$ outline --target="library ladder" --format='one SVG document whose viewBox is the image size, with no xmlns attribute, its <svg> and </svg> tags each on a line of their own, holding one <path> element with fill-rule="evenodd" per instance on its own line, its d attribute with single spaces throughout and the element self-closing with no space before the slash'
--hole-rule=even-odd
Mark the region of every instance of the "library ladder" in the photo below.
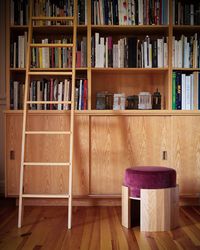
<svg viewBox="0 0 200 250">
<path fill-rule="evenodd" d="M 72 16 L 67 17 L 36 17 L 32 16 L 32 5 L 33 1 L 30 1 L 30 14 L 28 38 L 27 49 L 27 56 L 26 71 L 24 103 L 23 116 L 22 141 L 21 159 L 20 174 L 20 181 L 19 200 L 18 223 L 19 229 L 22 225 L 23 213 L 23 199 L 28 198 L 64 198 L 68 199 L 68 229 L 72 228 L 71 227 L 72 221 L 72 172 L 73 168 L 72 164 L 73 160 L 74 127 L 74 104 L 75 86 L 76 60 L 75 62 L 76 54 L 77 24 L 77 20 L 76 14 Z M 25 167 L 31 167 L 44 166 L 49 168 L 55 166 L 67 167 L 69 171 L 68 175 L 68 194 L 30 194 L 24 192 L 24 185 Z M 27 144 L 27 136 L 31 135 L 33 136 L 38 134 L 51 136 L 52 135 L 66 135 L 69 142 L 69 162 L 29 162 L 25 160 L 25 155 Z M 70 108 L 70 127 L 69 131 L 32 131 L 28 130 L 27 122 L 29 105 L 33 105 L 34 104 L 69 104 Z M 29 100 L 29 91 L 31 76 L 36 76 L 40 76 L 44 75 L 51 76 L 65 76 L 71 79 L 71 101 L 33 101 Z M 31 71 L 31 49 L 36 47 L 41 48 L 43 47 L 48 48 L 63 47 L 72 49 L 72 67 L 70 70 L 62 71 L 46 71 L 37 70 Z M 33 27 L 33 23 L 37 21 L 64 21 L 66 26 L 70 21 L 73 29 L 73 39 L 72 43 L 65 44 L 47 43 L 49 44 L 36 43 L 32 44 Z M 76 6 L 76 0 L 74 2 L 74 14 L 76 12 L 77 4 Z"/>
</svg>

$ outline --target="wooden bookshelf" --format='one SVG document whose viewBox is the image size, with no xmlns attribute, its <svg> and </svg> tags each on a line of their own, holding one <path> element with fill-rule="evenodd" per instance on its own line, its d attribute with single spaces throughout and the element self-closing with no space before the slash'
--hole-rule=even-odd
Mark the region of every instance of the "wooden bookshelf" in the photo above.
<svg viewBox="0 0 200 250">
<path fill-rule="evenodd" d="M 188 73 L 199 72 L 200 68 L 178 68 L 172 66 L 172 59 L 173 35 L 178 37 L 182 34 L 192 35 L 200 30 L 200 25 L 174 25 L 172 17 L 173 11 L 173 3 L 169 0 L 169 22 L 165 25 L 93 25 L 91 19 L 91 0 L 87 4 L 87 25 L 77 25 L 78 38 L 86 37 L 87 43 L 87 66 L 76 68 L 78 77 L 86 77 L 88 82 L 88 110 L 75 110 L 76 124 L 75 147 L 77 151 L 74 159 L 76 167 L 75 172 L 76 177 L 74 181 L 75 195 L 119 195 L 125 167 L 136 165 L 164 165 L 173 167 L 177 170 L 180 193 L 185 194 L 198 195 L 200 188 L 200 181 L 195 177 L 200 175 L 198 163 L 200 159 L 198 152 L 199 144 L 196 138 L 200 138 L 200 130 L 198 125 L 200 121 L 200 110 L 172 110 L 172 75 L 174 71 Z M 92 67 L 92 49 L 91 38 L 98 32 L 102 37 L 112 36 L 115 41 L 124 37 L 129 37 L 133 35 L 140 39 L 144 39 L 147 34 L 154 39 L 168 37 L 168 67 L 154 68 L 133 68 Z M 7 31 L 6 38 L 8 42 L 6 48 L 6 62 L 7 110 L 5 114 L 6 132 L 6 182 L 7 188 L 6 195 L 11 196 L 18 196 L 18 175 L 20 158 L 21 138 L 22 110 L 10 110 L 10 79 L 23 81 L 25 76 L 25 68 L 16 68 L 10 67 L 10 40 L 11 34 L 15 36 L 21 35 L 28 30 L 28 25 L 10 25 L 9 3 L 7 3 Z M 161 110 L 96 110 L 96 96 L 97 92 L 107 91 L 113 93 L 125 93 L 127 97 L 146 90 L 152 94 L 158 89 L 162 97 Z M 29 110 L 30 121 L 36 128 L 40 126 L 51 126 L 56 129 L 59 120 L 63 126 L 67 126 L 69 112 L 65 110 Z M 51 190 L 65 189 L 66 184 L 63 179 L 64 174 L 56 168 L 50 176 L 46 176 L 46 171 L 42 174 L 29 172 L 26 187 L 27 191 L 36 191 L 36 183 L 42 183 L 45 178 L 44 188 Z M 36 145 L 30 146 L 30 157 L 49 157 L 46 150 L 42 153 L 44 146 L 51 144 L 51 153 L 57 152 L 60 146 L 58 154 L 62 156 L 68 150 L 63 140 L 59 141 L 54 145 L 53 141 L 49 142 L 41 139 L 40 149 Z M 56 38 L 61 37 L 63 33 L 71 33 L 73 28 L 69 26 L 63 27 L 58 25 L 46 26 L 34 25 L 33 32 L 42 38 L 55 34 Z M 40 80 L 43 76 L 42 72 L 46 72 L 50 75 L 61 74 L 71 68 L 62 68 L 32 68 L 30 72 L 41 71 Z M 59 183 L 53 183 L 54 175 L 59 177 Z M 163 160 L 163 151 L 167 151 L 168 159 Z M 187 140 L 190 144 L 186 148 Z M 53 184 L 49 185 L 50 179 Z M 30 179 L 33 173 L 34 178 Z M 182 126 L 182 122 L 187 124 Z"/>
</svg>

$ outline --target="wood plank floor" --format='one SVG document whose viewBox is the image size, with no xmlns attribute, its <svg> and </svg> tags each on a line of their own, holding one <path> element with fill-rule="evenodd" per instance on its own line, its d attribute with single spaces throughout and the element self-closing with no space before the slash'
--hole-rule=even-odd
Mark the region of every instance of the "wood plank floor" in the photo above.
<svg viewBox="0 0 200 250">
<path fill-rule="evenodd" d="M 0 201 L 0 249 L 4 250 L 21 249 L 32 249 L 36 250 L 41 249 L 67 249 L 97 250 L 118 249 L 122 250 L 129 249 L 140 249 L 144 250 L 153 249 L 158 250 L 163 249 L 170 250 L 183 249 L 190 250 L 200 249 L 200 207 L 191 206 L 189 207 L 180 207 L 180 227 L 172 231 L 152 233 L 140 232 L 138 226 L 129 230 L 121 226 L 121 207 L 73 207 L 73 229 L 67 230 L 67 207 L 25 207 L 25 213 L 24 226 L 20 229 L 17 228 L 17 217 L 18 209 L 13 202 L 4 202 Z"/>
</svg>

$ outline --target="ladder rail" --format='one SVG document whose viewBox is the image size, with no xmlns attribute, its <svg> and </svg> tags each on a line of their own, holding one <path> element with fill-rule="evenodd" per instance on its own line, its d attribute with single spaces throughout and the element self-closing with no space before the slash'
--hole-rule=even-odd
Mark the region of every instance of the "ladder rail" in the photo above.
<svg viewBox="0 0 200 250">
<path fill-rule="evenodd" d="M 23 116 L 22 135 L 22 143 L 21 156 L 20 175 L 20 179 L 19 198 L 18 224 L 18 228 L 21 228 L 22 222 L 22 218 L 23 210 L 22 212 L 23 207 L 22 200 L 23 189 L 24 169 L 24 165 L 23 165 L 25 153 L 25 147 L 26 137 L 25 133 L 27 120 L 27 107 L 26 103 L 28 98 L 28 89 L 30 80 L 30 76 L 27 74 L 29 70 L 30 66 L 30 59 L 31 61 L 30 55 L 31 51 L 29 46 L 32 40 L 32 23 L 31 19 L 32 13 L 32 1 L 30 1 L 30 6 L 29 13 L 30 11 L 29 27 L 27 48 L 26 67 L 26 75 L 24 97 L 24 107 Z"/>
<path fill-rule="evenodd" d="M 72 102 L 71 107 L 70 126 L 70 130 L 72 134 L 71 133 L 70 140 L 70 148 L 69 163 L 70 161 L 69 170 L 69 176 L 68 191 L 69 195 L 68 204 L 68 229 L 71 229 L 72 219 L 72 186 L 73 162 L 73 156 L 74 128 L 74 108 L 75 90 L 76 66 L 76 49 L 77 29 L 77 0 L 74 0 L 74 7 L 73 12 L 74 10 L 73 17 L 74 15 L 73 32 L 73 42 L 72 61 L 72 94 L 71 92 L 72 97 L 71 98 Z"/>
<path fill-rule="evenodd" d="M 73 17 L 60 17 L 56 18 L 52 17 L 32 17 L 33 4 L 33 0 L 31 0 L 29 9 L 30 15 L 28 30 L 27 54 L 26 57 L 26 78 L 25 82 L 24 103 L 23 114 L 22 137 L 21 159 L 20 170 L 20 176 L 19 199 L 18 222 L 19 229 L 22 225 L 23 213 L 23 198 L 43 198 L 47 197 L 52 198 L 68 198 L 68 229 L 71 229 L 72 219 L 72 175 L 73 155 L 74 133 L 74 108 L 75 90 L 76 68 L 76 51 L 77 29 L 77 0 L 74 0 L 74 10 Z M 71 83 L 71 101 L 66 102 L 71 104 L 70 119 L 70 131 L 65 132 L 53 131 L 47 132 L 49 131 L 26 131 L 28 110 L 29 108 L 29 103 L 33 103 L 28 99 L 31 75 L 54 75 L 71 76 L 72 80 Z M 69 46 L 72 47 L 72 68 L 71 72 L 31 72 L 31 49 L 34 47 L 43 47 L 43 44 L 38 44 L 34 45 L 32 42 L 33 30 L 33 21 L 37 20 L 73 20 L 73 45 L 69 44 L 63 46 L 65 47 Z M 25 194 L 23 191 L 25 166 L 37 166 L 41 165 L 45 166 L 49 165 L 54 167 L 56 164 L 60 166 L 68 166 L 69 171 L 68 180 L 69 178 L 68 187 L 68 194 L 58 194 L 53 195 L 49 194 Z M 69 163 L 58 163 L 51 162 L 47 163 L 43 162 L 25 162 L 26 144 L 26 135 L 37 134 L 69 134 Z M 53 47 L 53 45 L 44 45 L 44 47 Z M 64 101 L 59 101 L 59 103 L 67 103 Z M 61 45 L 57 45 L 54 47 L 58 47 Z M 35 103 L 42 103 L 36 101 Z M 51 103 L 47 101 L 46 103 Z"/>
</svg>

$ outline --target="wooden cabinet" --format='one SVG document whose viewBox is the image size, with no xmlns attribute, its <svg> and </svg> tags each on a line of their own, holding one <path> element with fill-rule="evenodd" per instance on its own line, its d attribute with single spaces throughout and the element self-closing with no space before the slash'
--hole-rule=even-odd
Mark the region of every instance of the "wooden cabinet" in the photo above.
<svg viewBox="0 0 200 250">
<path fill-rule="evenodd" d="M 172 141 L 173 165 L 177 172 L 178 182 L 180 189 L 180 193 L 184 194 L 193 195 L 199 195 L 200 191 L 200 125 L 199 127 L 200 121 L 200 116 L 173 116 L 172 119 Z"/>
<path fill-rule="evenodd" d="M 100 195 L 120 195 L 125 168 L 138 165 L 148 165 L 167 166 L 175 168 L 177 172 L 177 182 L 180 188 L 180 194 L 195 196 L 199 194 L 200 188 L 200 116 L 163 114 L 151 115 L 101 115 L 93 113 L 89 114 L 76 114 L 75 119 L 74 169 L 73 176 L 73 192 L 75 196 Z M 6 124 L 6 192 L 7 196 L 18 196 L 19 182 L 19 174 L 21 151 L 22 112 L 13 114 L 8 112 L 5 116 Z M 64 192 L 67 191 L 67 168 L 65 172 L 64 167 L 50 167 L 51 171 L 42 165 L 41 167 L 26 167 L 25 192 L 54 193 Z M 67 160 L 68 148 L 64 137 L 53 135 L 47 139 L 44 135 L 36 135 L 40 137 L 38 141 L 32 136 L 32 143 L 29 137 L 26 155 L 28 160 L 32 160 L 36 161 L 43 160 L 49 161 L 54 160 Z M 63 113 L 40 114 L 32 112 L 29 116 L 28 125 L 31 130 L 42 129 L 65 129 L 69 124 L 68 116 Z"/>
<path fill-rule="evenodd" d="M 6 114 L 6 188 L 6 194 L 10 196 L 14 195 L 14 196 L 18 195 L 19 189 L 19 174 L 21 154 L 22 114 Z M 87 195 L 89 191 L 89 125 L 88 127 L 89 120 L 88 116 L 76 116 L 75 123 L 75 129 L 76 131 L 74 147 L 74 162 L 73 185 L 73 191 L 74 195 Z M 32 193 L 63 193 L 68 191 L 68 167 L 58 167 L 50 166 L 52 167 L 40 166 L 27 166 L 25 170 L 25 178 L 24 191 Z M 35 139 L 36 135 L 28 135 L 27 142 L 26 161 L 50 161 L 54 160 L 67 161 L 68 151 L 69 149 L 67 144 L 66 135 L 54 135 L 46 137 L 45 135 L 37 135 L 39 138 Z M 28 127 L 33 130 L 36 130 L 42 127 L 45 129 L 65 129 L 69 124 L 69 116 L 63 115 L 55 115 L 33 114 L 29 116 L 28 123 Z"/>
<path fill-rule="evenodd" d="M 129 167 L 139 165 L 159 165 L 170 166 L 170 160 L 170 117 L 166 116 L 107 116 L 105 117 L 97 116 L 91 118 L 91 194 L 121 194 L 121 185 L 123 181 L 124 170 Z M 168 158 L 165 160 L 163 159 L 163 155 Z"/>
</svg>

